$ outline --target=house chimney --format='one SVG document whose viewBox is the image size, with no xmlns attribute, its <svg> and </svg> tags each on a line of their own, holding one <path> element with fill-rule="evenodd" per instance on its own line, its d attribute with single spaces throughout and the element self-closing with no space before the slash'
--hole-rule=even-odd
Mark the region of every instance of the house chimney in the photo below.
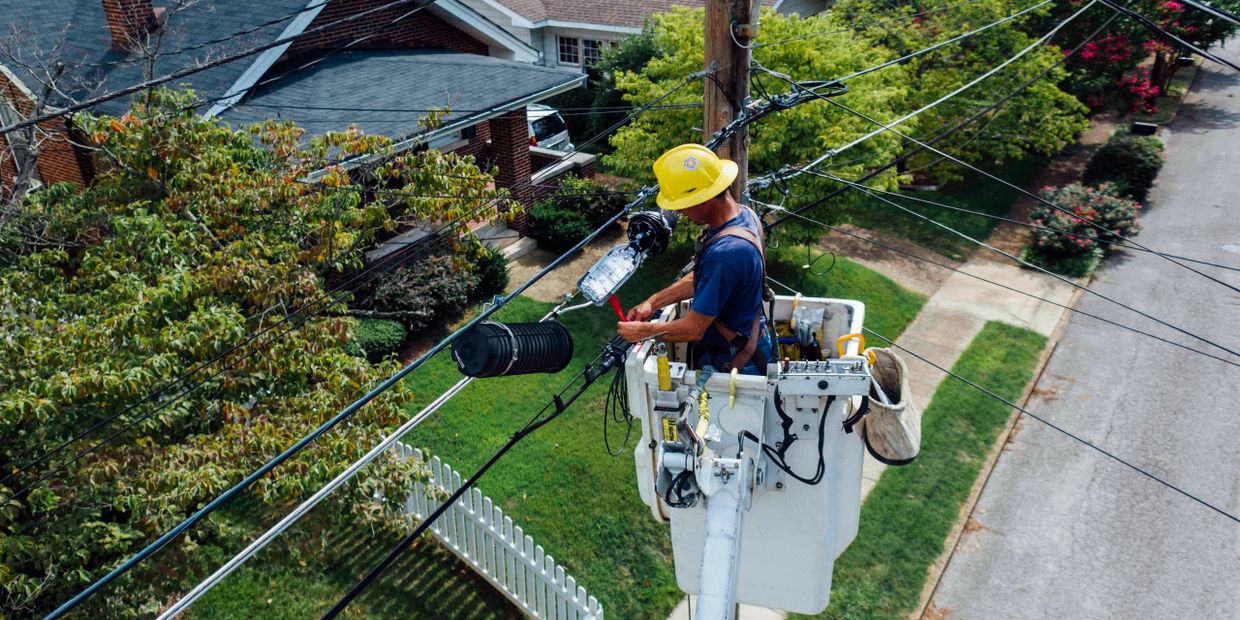
<svg viewBox="0 0 1240 620">
<path fill-rule="evenodd" d="M 102 0 L 105 15 L 112 37 L 114 49 L 134 50 L 143 37 L 157 27 L 159 21 L 151 0 Z"/>
</svg>

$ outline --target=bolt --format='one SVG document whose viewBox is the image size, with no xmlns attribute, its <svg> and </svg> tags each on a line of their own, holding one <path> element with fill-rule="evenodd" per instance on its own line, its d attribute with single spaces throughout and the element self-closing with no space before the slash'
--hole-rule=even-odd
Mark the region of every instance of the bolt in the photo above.
<svg viewBox="0 0 1240 620">
<path fill-rule="evenodd" d="M 774 485 L 778 489 L 783 489 L 784 485 L 782 482 L 778 482 Z"/>
<path fill-rule="evenodd" d="M 828 381 L 824 380 L 820 380 L 817 384 L 818 388 L 822 390 L 826 390 L 828 387 Z"/>
<path fill-rule="evenodd" d="M 657 446 L 656 441 L 652 439 L 648 445 L 649 449 L 655 449 Z"/>
<path fill-rule="evenodd" d="M 803 426 L 803 430 L 807 431 L 810 430 L 810 426 L 808 424 L 804 424 Z"/>
</svg>

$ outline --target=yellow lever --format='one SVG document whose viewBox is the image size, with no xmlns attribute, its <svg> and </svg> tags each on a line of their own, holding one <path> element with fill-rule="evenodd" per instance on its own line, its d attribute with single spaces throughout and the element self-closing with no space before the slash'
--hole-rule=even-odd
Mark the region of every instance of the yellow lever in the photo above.
<svg viewBox="0 0 1240 620">
<path fill-rule="evenodd" d="M 836 346 L 839 357 L 843 357 L 845 354 L 845 347 L 848 341 L 856 338 L 859 342 L 859 350 L 865 350 L 865 336 L 861 333 L 850 333 L 839 337 L 836 341 Z"/>
<path fill-rule="evenodd" d="M 737 378 L 739 375 L 739 369 L 733 368 L 730 375 L 729 394 L 729 409 L 734 409 L 735 402 Z"/>
</svg>

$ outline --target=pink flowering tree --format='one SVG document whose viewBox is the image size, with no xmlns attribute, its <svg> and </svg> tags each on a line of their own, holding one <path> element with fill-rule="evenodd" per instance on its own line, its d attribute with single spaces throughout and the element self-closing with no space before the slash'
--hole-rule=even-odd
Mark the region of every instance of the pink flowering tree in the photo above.
<svg viewBox="0 0 1240 620">
<path fill-rule="evenodd" d="M 1056 270 L 1074 275 L 1084 275 L 1122 237 L 1132 237 L 1140 231 L 1139 211 L 1141 206 L 1135 201 L 1122 197 L 1113 185 L 1106 182 L 1095 187 L 1074 183 L 1061 188 L 1047 187 L 1042 189 L 1041 197 L 1061 207 L 1067 212 L 1043 205 L 1032 208 L 1027 219 L 1034 227 L 1033 239 L 1025 255 L 1035 262 L 1049 267 L 1067 265 L 1072 268 Z"/>
</svg>

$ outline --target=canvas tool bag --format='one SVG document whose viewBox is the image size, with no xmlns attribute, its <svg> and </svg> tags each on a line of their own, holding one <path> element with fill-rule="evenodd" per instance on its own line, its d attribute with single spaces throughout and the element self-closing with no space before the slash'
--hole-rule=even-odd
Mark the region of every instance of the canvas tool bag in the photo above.
<svg viewBox="0 0 1240 620">
<path fill-rule="evenodd" d="M 872 387 L 869 396 L 863 397 L 861 407 L 843 423 L 847 432 L 858 429 L 870 454 L 882 463 L 895 466 L 910 464 L 920 452 L 921 428 L 921 411 L 912 401 L 907 369 L 903 360 L 890 349 L 882 348 L 870 348 L 876 358 L 872 367 L 872 375 L 888 398 L 890 404 L 884 404 Z"/>
</svg>

